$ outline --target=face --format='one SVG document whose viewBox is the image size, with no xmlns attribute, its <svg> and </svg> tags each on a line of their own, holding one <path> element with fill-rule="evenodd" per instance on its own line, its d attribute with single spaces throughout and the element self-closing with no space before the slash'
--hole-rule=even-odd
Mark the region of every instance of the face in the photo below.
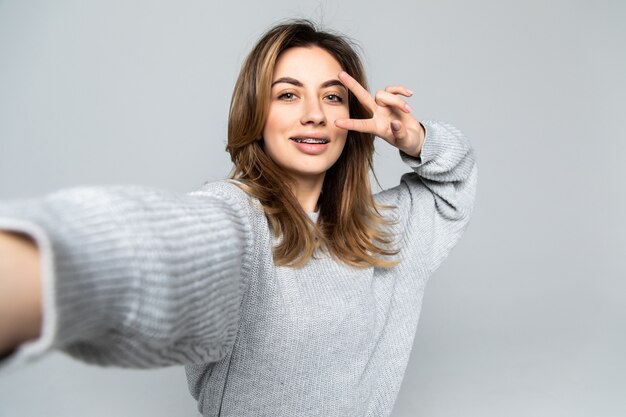
<svg viewBox="0 0 626 417">
<path fill-rule="evenodd" d="M 338 159 L 344 147 L 348 131 L 335 127 L 334 120 L 341 118 L 349 118 L 348 91 L 338 79 L 338 74 L 342 69 L 339 63 L 326 51 L 318 47 L 295 47 L 283 51 L 277 60 L 272 80 L 271 98 L 268 117 L 264 126 L 263 137 L 265 149 L 274 162 L 294 177 L 297 182 L 307 181 L 319 184 L 323 181 L 325 173 Z"/>
</svg>

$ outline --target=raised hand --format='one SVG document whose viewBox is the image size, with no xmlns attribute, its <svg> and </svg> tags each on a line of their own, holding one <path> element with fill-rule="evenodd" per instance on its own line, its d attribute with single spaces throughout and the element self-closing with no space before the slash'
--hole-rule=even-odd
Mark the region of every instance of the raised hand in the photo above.
<svg viewBox="0 0 626 417">
<path fill-rule="evenodd" d="M 339 73 L 339 78 L 342 82 L 354 95 L 359 101 L 373 116 L 369 119 L 335 119 L 335 125 L 344 129 L 374 134 L 407 154 L 415 157 L 419 156 L 424 142 L 425 134 L 424 128 L 416 118 L 411 115 L 411 107 L 399 96 L 410 97 L 414 93 L 402 85 L 391 86 L 377 92 L 375 98 L 351 76 L 344 71 Z"/>
</svg>

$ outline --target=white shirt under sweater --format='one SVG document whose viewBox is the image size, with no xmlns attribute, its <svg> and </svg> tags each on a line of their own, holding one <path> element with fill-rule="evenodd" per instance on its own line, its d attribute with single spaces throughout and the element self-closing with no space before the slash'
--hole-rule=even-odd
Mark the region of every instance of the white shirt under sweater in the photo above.
<svg viewBox="0 0 626 417">
<path fill-rule="evenodd" d="M 143 368 L 185 364 L 191 391 L 203 416 L 325 416 L 389 416 L 404 374 L 418 322 L 425 284 L 459 239 L 467 225 L 475 197 L 477 171 L 472 148 L 463 135 L 449 124 L 425 121 L 426 139 L 420 158 L 401 157 L 414 172 L 403 176 L 400 185 L 375 195 L 377 202 L 397 207 L 386 213 L 398 221 L 393 231 L 400 238 L 400 263 L 396 267 L 356 269 L 319 254 L 302 268 L 275 267 L 272 258 L 272 237 L 259 203 L 229 181 L 211 183 L 187 196 L 137 187 L 77 188 L 54 193 L 38 200 L 0 202 L 0 228 L 30 233 L 39 245 L 43 258 L 44 322 L 40 339 L 24 345 L 0 364 L 0 371 L 32 360 L 52 349 L 60 349 L 79 359 L 96 364 Z"/>
</svg>

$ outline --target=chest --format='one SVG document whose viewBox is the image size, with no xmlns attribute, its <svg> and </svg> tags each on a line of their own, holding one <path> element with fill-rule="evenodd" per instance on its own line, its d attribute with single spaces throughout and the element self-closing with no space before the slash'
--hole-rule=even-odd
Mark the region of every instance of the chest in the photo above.
<svg viewBox="0 0 626 417">
<path fill-rule="evenodd" d="M 303 268 L 292 268 L 276 266 L 272 264 L 264 265 L 250 281 L 242 312 L 242 325 L 247 335 L 258 334 L 260 343 L 267 340 L 275 346 L 277 341 L 289 347 L 297 345 L 322 347 L 330 349 L 358 349 L 368 345 L 382 329 L 385 323 L 385 313 L 390 307 L 393 284 L 393 279 L 382 279 L 373 268 L 354 268 L 322 255 L 310 261 Z"/>
</svg>

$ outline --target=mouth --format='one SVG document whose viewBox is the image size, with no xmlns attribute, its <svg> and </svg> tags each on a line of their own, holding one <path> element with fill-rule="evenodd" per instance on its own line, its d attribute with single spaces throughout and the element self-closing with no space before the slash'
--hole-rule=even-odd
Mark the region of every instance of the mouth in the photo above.
<svg viewBox="0 0 626 417">
<path fill-rule="evenodd" d="M 328 139 L 324 138 L 320 138 L 300 137 L 294 137 L 289 139 L 297 143 L 311 144 L 315 145 L 320 144 L 326 144 L 330 142 Z"/>
</svg>

